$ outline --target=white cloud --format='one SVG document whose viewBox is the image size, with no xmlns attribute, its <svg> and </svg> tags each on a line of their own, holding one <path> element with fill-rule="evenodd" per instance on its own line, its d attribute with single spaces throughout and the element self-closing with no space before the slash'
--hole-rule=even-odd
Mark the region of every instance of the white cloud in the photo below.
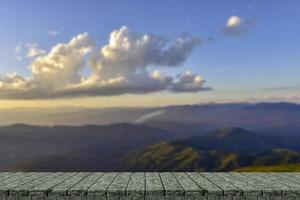
<svg viewBox="0 0 300 200">
<path fill-rule="evenodd" d="M 239 16 L 232 16 L 227 19 L 226 26 L 223 30 L 224 33 L 228 35 L 241 35 L 249 31 L 250 26 L 254 24 L 255 22 L 255 20 L 245 19 Z"/>
<path fill-rule="evenodd" d="M 22 61 L 22 55 L 21 57 L 20 53 L 22 49 L 22 44 L 17 44 L 19 45 L 15 46 L 14 50 L 15 52 L 15 56 L 16 58 L 19 62 Z"/>
<path fill-rule="evenodd" d="M 35 43 L 28 43 L 25 45 L 27 49 L 26 57 L 33 58 L 43 55 L 47 52 L 46 51 L 37 47 L 39 46 Z"/>
<path fill-rule="evenodd" d="M 170 90 L 174 92 L 195 92 L 205 90 L 210 90 L 210 88 L 206 87 L 203 86 L 205 82 L 204 78 L 199 75 L 193 73 L 189 71 L 188 71 L 183 74 L 179 76 L 179 80 L 173 84 Z"/>
<path fill-rule="evenodd" d="M 8 74 L 4 76 L 0 76 L 0 89 L 1 93 L 0 97 L 10 99 L 10 98 L 14 98 L 16 96 L 21 96 L 24 98 L 31 98 L 28 96 L 28 92 L 31 93 L 31 92 L 34 88 L 35 87 L 31 79 L 27 79 L 23 77 L 16 74 L 17 73 L 11 73 L 13 74 Z"/>
<path fill-rule="evenodd" d="M 45 54 L 47 52 L 44 50 L 39 48 L 37 44 L 35 43 L 28 43 L 24 44 L 24 45 L 20 43 L 15 48 L 15 54 L 16 58 L 18 61 L 22 61 L 24 57 L 30 58 L 34 58 Z"/>
<path fill-rule="evenodd" d="M 237 16 L 232 16 L 228 18 L 227 23 L 227 27 L 230 27 L 231 28 L 240 26 L 242 24 L 243 20 L 241 17 Z"/>
<path fill-rule="evenodd" d="M 50 37 L 54 37 L 60 34 L 61 33 L 57 30 L 51 30 L 53 31 L 49 31 L 48 34 Z"/>
<path fill-rule="evenodd" d="M 150 72 L 149 67 L 178 67 L 185 62 L 194 49 L 201 43 L 199 37 L 180 37 L 174 40 L 162 36 L 147 34 L 143 35 L 131 32 L 128 27 L 122 27 L 121 29 L 113 31 L 110 35 L 109 43 L 100 48 L 95 48 L 95 44 L 87 33 L 80 34 L 72 39 L 67 43 L 62 43 L 55 46 L 48 52 L 39 49 L 35 43 L 29 46 L 32 52 L 27 52 L 32 57 L 36 57 L 32 62 L 29 67 L 33 77 L 25 78 L 17 75 L 0 77 L 0 98 L 17 99 L 54 98 L 79 96 L 83 95 L 90 96 L 117 95 L 129 93 L 136 94 L 168 90 L 172 92 L 195 92 L 210 89 L 202 86 L 205 81 L 201 76 L 188 72 L 177 77 L 173 77 L 165 74 L 157 70 Z M 82 72 L 85 67 L 90 67 L 92 71 L 91 75 L 83 75 Z"/>
<path fill-rule="evenodd" d="M 92 40 L 87 33 L 83 33 L 73 38 L 69 43 L 65 44 L 58 44 L 52 48 L 52 50 L 46 55 L 38 57 L 31 63 L 30 68 L 33 75 L 38 82 L 40 86 L 46 89 L 52 89 L 54 90 L 59 89 L 63 89 L 69 84 L 73 84 L 79 82 L 81 78 L 78 72 L 83 68 L 85 64 L 84 60 L 84 56 L 93 49 L 94 45 Z"/>
<path fill-rule="evenodd" d="M 141 35 L 131 32 L 128 27 L 122 27 L 121 29 L 113 31 L 110 36 L 109 43 L 103 47 L 101 49 L 97 55 L 92 58 L 91 65 L 93 66 L 94 72 L 103 78 L 119 75 L 120 73 L 127 75 L 135 73 L 137 71 L 145 71 L 146 68 L 150 66 L 162 66 L 175 67 L 180 65 L 184 62 L 194 49 L 196 47 L 200 44 L 200 37 L 178 37 L 175 41 L 171 41 L 167 38 L 163 36 L 151 35 L 149 34 Z"/>
</svg>

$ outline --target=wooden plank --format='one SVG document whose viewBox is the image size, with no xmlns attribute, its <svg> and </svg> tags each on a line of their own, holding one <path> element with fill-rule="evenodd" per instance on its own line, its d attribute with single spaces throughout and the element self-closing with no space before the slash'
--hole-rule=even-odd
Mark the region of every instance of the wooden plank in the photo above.
<svg viewBox="0 0 300 200">
<path fill-rule="evenodd" d="M 44 196 L 48 195 L 48 191 L 50 190 L 57 185 L 58 185 L 64 181 L 65 181 L 70 178 L 76 175 L 78 173 L 72 172 L 66 172 L 59 176 L 54 179 L 41 184 L 36 186 L 37 187 L 32 188 L 30 192 L 29 192 L 31 196 Z"/>
<path fill-rule="evenodd" d="M 249 182 L 253 182 L 250 184 L 254 185 L 259 186 L 263 188 L 263 196 L 272 197 L 280 197 L 282 196 L 281 192 L 281 188 L 273 184 L 272 182 L 268 181 L 265 180 L 258 176 L 257 177 L 257 173 L 252 172 L 248 173 L 249 172 L 243 172 L 245 173 L 241 173 L 244 178 Z"/>
<path fill-rule="evenodd" d="M 4 180 L 10 178 L 19 174 L 21 174 L 21 172 L 14 173 L 8 172 L 4 173 L 1 173 L 0 178 L 0 183 Z"/>
<path fill-rule="evenodd" d="M 299 185 L 300 183 L 300 173 L 298 172 L 282 172 L 278 173 L 273 173 L 277 175 L 280 174 L 282 177 L 283 175 L 285 179 L 293 183 L 295 183 L 295 185 Z"/>
<path fill-rule="evenodd" d="M 285 172 L 286 175 L 287 173 L 290 177 L 294 177 L 298 179 L 299 181 L 300 179 L 300 172 Z"/>
<path fill-rule="evenodd" d="M 186 174 L 190 177 L 199 185 L 202 190 L 204 194 L 204 196 L 222 196 L 223 194 L 223 190 L 216 185 L 212 182 L 200 174 L 196 172 L 187 172 Z"/>
<path fill-rule="evenodd" d="M 294 172 L 282 172 L 278 173 L 269 173 L 272 174 L 274 176 L 280 177 L 280 178 L 293 184 L 294 186 L 299 187 L 300 181 L 300 173 Z M 300 199 L 300 198 L 299 194 L 296 194 L 296 192 L 294 192 L 295 194 L 296 195 L 288 196 L 285 191 L 283 191 L 283 195 L 285 200 L 293 200 Z M 300 190 L 299 188 L 298 191 Z"/>
<path fill-rule="evenodd" d="M 204 195 L 203 191 L 186 173 L 182 172 L 177 172 L 172 174 L 174 175 L 174 176 L 177 180 L 184 190 L 185 197 L 186 196 L 190 196 L 194 198 L 194 199 L 198 199 Z"/>
<path fill-rule="evenodd" d="M 184 190 L 172 173 L 164 172 L 158 174 L 160 175 L 165 191 L 165 195 L 168 196 L 184 196 Z"/>
<path fill-rule="evenodd" d="M 283 172 L 279 173 L 269 173 L 273 176 L 278 177 L 284 181 L 288 182 L 288 184 L 292 184 L 293 186 L 298 188 L 298 192 L 300 189 L 300 177 L 300 173 Z M 294 195 L 295 197 L 300 198 L 299 194 L 297 194 L 297 191 L 294 191 Z M 284 195 L 286 199 L 288 197 L 287 192 L 283 191 L 283 197 Z"/>
<path fill-rule="evenodd" d="M 220 188 L 223 190 L 225 196 L 242 196 L 242 192 L 241 188 L 237 187 L 231 183 L 216 175 L 216 173 L 199 173 L 202 175 L 218 186 Z"/>
<path fill-rule="evenodd" d="M 300 185 L 290 181 L 288 181 L 283 178 L 273 175 L 270 173 L 258 173 L 256 174 L 262 178 L 262 179 L 267 180 L 276 184 L 276 186 L 280 187 L 282 191 L 282 194 L 284 198 L 295 197 L 299 198 L 300 196 Z"/>
<path fill-rule="evenodd" d="M 6 199 L 6 198 L 8 195 L 8 191 L 4 190 L 1 190 L 1 186 L 2 187 L 17 180 L 17 179 L 21 179 L 25 177 L 25 173 L 20 173 L 18 174 L 14 175 L 16 176 L 10 176 L 9 178 L 5 179 L 3 179 L 0 183 L 0 199 Z"/>
<path fill-rule="evenodd" d="M 107 190 L 107 196 L 108 200 L 111 199 L 118 199 L 122 196 L 125 196 L 126 194 L 126 189 L 129 182 L 130 178 L 132 174 L 133 173 L 129 173 L 125 172 L 126 173 L 118 173 L 117 177 L 114 180 Z"/>
<path fill-rule="evenodd" d="M 45 175 L 45 173 L 41 173 L 29 172 L 31 173 L 26 173 L 22 174 L 19 176 L 14 177 L 7 181 L 10 181 L 8 182 L 1 182 L 4 184 L 0 186 L 0 193 L 3 194 L 8 194 L 8 191 L 18 186 L 26 183 L 40 177 Z"/>
<path fill-rule="evenodd" d="M 93 173 L 86 177 L 86 178 L 79 182 L 68 190 L 68 195 L 73 196 L 80 196 L 87 195 L 87 190 L 98 180 L 103 176 L 103 173 L 101 172 L 96 172 L 98 173 Z"/>
<path fill-rule="evenodd" d="M 53 200 L 57 199 L 72 200 L 96 199 L 97 200 L 137 200 L 144 199 L 148 200 L 171 199 L 199 200 L 203 198 L 211 199 L 250 200 L 265 200 L 274 199 L 295 200 L 300 199 L 300 173 L 239 173 L 235 172 L 227 173 L 201 173 L 191 172 L 185 173 L 181 172 L 177 173 L 146 173 L 142 172 L 132 173 L 34 173 L 24 173 L 0 173 L 0 192 L 2 192 L 1 200 Z M 236 190 L 237 190 L 245 196 L 236 195 Z"/>
<path fill-rule="evenodd" d="M 81 181 L 89 175 L 92 173 L 86 172 L 80 172 L 68 179 L 67 179 L 54 187 L 48 191 L 48 195 L 55 195 L 66 196 L 67 194 L 67 190 L 69 189 L 76 184 Z"/>
<path fill-rule="evenodd" d="M 3 190 L 8 190 L 13 189 L 13 188 L 23 184 L 29 181 L 35 179 L 33 178 L 37 178 L 40 173 L 34 172 L 28 172 L 30 173 L 25 173 L 15 176 L 12 177 L 1 182 L 0 188 L 1 192 Z"/>
<path fill-rule="evenodd" d="M 0 179 L 4 176 L 11 174 L 11 172 L 0 172 Z"/>
<path fill-rule="evenodd" d="M 16 178 L 21 178 L 19 177 L 26 174 L 23 172 L 18 172 L 16 173 L 3 173 L 1 178 L 0 181 L 0 186 L 3 185 L 7 184 L 16 180 Z M 3 194 L 2 195 L 3 197 Z"/>
<path fill-rule="evenodd" d="M 16 173 L 16 174 L 2 180 L 0 183 L 0 199 L 6 199 L 6 196 L 8 196 L 8 191 L 4 189 L 1 189 L 3 187 L 8 184 L 12 183 L 18 180 L 21 180 L 27 177 L 27 173 Z"/>
<path fill-rule="evenodd" d="M 15 181 L 24 179 L 25 178 L 28 176 L 28 173 L 20 173 L 18 174 L 17 174 L 1 181 L 0 184 L 0 189 L 1 187 L 1 186 L 6 185 L 9 183 L 15 182 Z"/>
<path fill-rule="evenodd" d="M 41 176 L 36 178 L 33 180 L 25 184 L 21 185 L 18 186 L 10 190 L 9 191 L 9 195 L 27 196 L 29 195 L 29 191 L 34 188 L 38 185 L 42 184 L 43 183 L 53 179 L 56 178 L 62 174 L 63 173 L 40 173 Z M 42 175 L 43 174 L 45 175 Z"/>
<path fill-rule="evenodd" d="M 229 174 L 234 177 L 236 177 L 251 185 L 256 187 L 262 191 L 262 195 L 265 197 L 268 197 L 273 196 L 271 197 L 281 196 L 281 191 L 277 189 L 275 189 L 270 185 L 265 183 L 260 180 L 254 179 L 256 178 L 251 177 L 251 172 L 249 177 L 249 174 L 245 173 L 243 173 L 231 172 L 227 174 Z"/>
<path fill-rule="evenodd" d="M 294 190 L 299 190 L 300 188 L 300 184 L 289 179 L 290 180 L 286 180 L 286 178 L 284 177 L 274 175 L 278 173 L 259 173 L 258 175 L 262 177 L 263 178 L 268 178 L 266 179 L 272 180 L 279 183 L 285 187 L 286 189 L 286 187 Z"/>
<path fill-rule="evenodd" d="M 146 197 L 149 199 L 153 197 L 159 197 L 164 196 L 164 188 L 160 177 L 158 173 L 156 172 L 146 172 Z"/>
<path fill-rule="evenodd" d="M 145 195 L 146 174 L 143 172 L 135 172 L 137 173 L 132 173 L 131 177 L 126 190 L 126 196 L 130 196 L 128 197 L 132 200 L 137 200 L 144 199 Z"/>
<path fill-rule="evenodd" d="M 236 186 L 237 187 L 241 188 L 243 192 L 243 196 L 247 196 L 248 197 L 253 196 L 255 197 L 262 196 L 262 190 L 257 187 L 252 185 L 248 183 L 242 179 L 235 176 L 233 176 L 229 173 L 216 173 L 216 175 L 220 176 L 222 178 L 228 182 L 229 182 Z"/>
<path fill-rule="evenodd" d="M 278 173 L 278 172 L 274 173 L 269 173 L 272 174 L 274 176 L 280 177 L 291 182 L 297 184 L 295 185 L 300 185 L 300 176 L 297 176 L 298 174 L 300 175 L 300 173 L 283 172 Z"/>
<path fill-rule="evenodd" d="M 248 183 L 248 184 L 253 186 L 257 188 L 262 191 L 262 193 L 263 197 L 258 197 L 261 198 L 270 197 L 270 196 L 274 197 L 279 196 L 281 195 L 280 190 L 278 193 L 278 190 L 273 190 L 275 189 L 271 186 L 262 182 L 263 181 L 258 180 L 248 176 L 244 173 L 231 172 L 227 174 L 229 175 L 236 178 L 241 180 L 244 182 Z"/>
<path fill-rule="evenodd" d="M 106 196 L 107 190 L 117 176 L 118 173 L 114 172 L 110 172 L 108 173 L 104 173 L 102 177 L 95 182 L 87 191 L 87 195 L 90 196 L 97 196 L 97 198 L 103 197 L 101 198 L 106 198 Z"/>
</svg>

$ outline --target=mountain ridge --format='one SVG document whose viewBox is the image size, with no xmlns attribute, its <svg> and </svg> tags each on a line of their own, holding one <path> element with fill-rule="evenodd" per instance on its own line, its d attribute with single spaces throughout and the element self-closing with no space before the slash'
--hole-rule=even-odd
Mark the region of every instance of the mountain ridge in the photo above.
<svg viewBox="0 0 300 200">
<path fill-rule="evenodd" d="M 265 166 L 277 164 L 293 164 L 300 163 L 300 152 L 292 148 L 286 148 L 280 143 L 269 143 L 267 138 L 264 137 L 240 128 L 228 128 L 213 132 L 213 135 L 207 135 L 176 140 L 167 142 L 163 142 L 149 146 L 141 150 L 138 150 L 130 153 L 124 157 L 124 161 L 127 165 L 128 169 L 138 170 L 159 171 L 228 171 L 253 165 L 256 166 L 263 165 Z M 255 136 L 254 140 L 249 140 L 249 138 Z"/>
<path fill-rule="evenodd" d="M 278 132 L 292 134 L 297 134 L 300 130 L 300 104 L 281 102 L 277 103 L 265 102 L 261 103 L 216 103 L 188 105 L 176 105 L 146 108 L 106 108 L 96 109 L 92 108 L 84 109 L 69 109 L 65 110 L 56 108 L 48 109 L 0 109 L 0 125 L 4 125 L 20 123 L 45 126 L 50 125 L 61 125 L 80 126 L 88 124 L 102 125 L 120 123 L 134 123 L 140 119 L 143 119 L 142 124 L 161 123 L 161 122 L 173 124 L 192 125 L 202 126 L 207 129 L 211 130 L 228 127 L 241 127 L 261 133 L 267 131 Z M 151 113 L 160 113 L 144 119 L 143 117 L 151 115 Z"/>
</svg>

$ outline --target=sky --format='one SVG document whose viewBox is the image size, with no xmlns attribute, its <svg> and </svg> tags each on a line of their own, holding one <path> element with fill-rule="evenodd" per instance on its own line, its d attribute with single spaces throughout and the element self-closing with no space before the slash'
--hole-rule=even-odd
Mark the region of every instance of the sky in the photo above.
<svg viewBox="0 0 300 200">
<path fill-rule="evenodd" d="M 300 101 L 300 83 L 299 79 L 300 65 L 300 2 L 296 0 L 279 1 L 263 0 L 209 0 L 205 1 L 191 0 L 165 1 L 147 0 L 113 1 L 98 0 L 93 1 L 65 0 L 42 1 L 34 0 L 21 1 L 11 0 L 0 0 L 0 108 L 17 107 L 79 106 L 92 107 L 135 106 L 160 106 L 174 104 L 189 104 L 211 102 L 257 101 Z"/>
</svg>

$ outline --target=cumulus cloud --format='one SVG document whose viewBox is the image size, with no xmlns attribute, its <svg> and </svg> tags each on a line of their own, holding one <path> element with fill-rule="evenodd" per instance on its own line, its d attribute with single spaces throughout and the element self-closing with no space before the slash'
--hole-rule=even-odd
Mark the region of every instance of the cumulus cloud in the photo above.
<svg viewBox="0 0 300 200">
<path fill-rule="evenodd" d="M 11 73 L 13 74 L 8 74 L 4 76 L 0 76 L 0 93 L 1 91 L 0 97 L 10 99 L 16 97 L 14 96 L 18 96 L 26 98 L 28 92 L 31 93 L 31 92 L 34 88 L 35 87 L 31 79 L 27 79 L 23 77 L 16 74 L 17 73 Z"/>
<path fill-rule="evenodd" d="M 199 37 L 191 37 L 185 36 L 179 37 L 173 40 L 164 36 L 148 34 L 140 34 L 134 33 L 126 26 L 112 32 L 107 45 L 97 48 L 88 33 L 80 34 L 72 39 L 67 43 L 62 43 L 55 46 L 48 52 L 39 49 L 36 44 L 29 46 L 33 49 L 29 56 L 35 58 L 29 66 L 32 76 L 27 79 L 16 74 L 0 77 L 0 98 L 17 99 L 54 98 L 79 96 L 83 95 L 90 96 L 118 95 L 127 93 L 136 94 L 153 92 L 167 90 L 173 92 L 195 92 L 210 89 L 203 86 L 205 82 L 200 75 L 187 72 L 176 77 L 165 74 L 158 70 L 150 71 L 149 68 L 158 67 L 179 67 L 186 61 L 192 52 L 201 42 Z M 88 75 L 82 73 L 83 69 L 88 67 L 93 71 Z"/>
<path fill-rule="evenodd" d="M 200 44 L 200 37 L 178 37 L 175 41 L 171 41 L 167 38 L 163 36 L 151 35 L 147 34 L 141 35 L 131 32 L 128 27 L 122 27 L 121 29 L 113 31 L 110 36 L 109 43 L 103 47 L 101 49 L 97 55 L 93 57 L 91 64 L 95 72 L 100 76 L 104 78 L 108 77 L 115 76 L 121 73 L 127 75 L 135 73 L 137 71 L 144 71 L 149 66 L 160 66 L 175 67 L 181 65 L 188 57 L 194 49 L 196 47 Z"/>
<path fill-rule="evenodd" d="M 232 16 L 227 19 L 226 26 L 223 30 L 223 33 L 229 35 L 241 35 L 249 31 L 251 24 L 252 26 L 255 22 L 255 20 L 245 19 L 239 16 Z"/>
<path fill-rule="evenodd" d="M 172 87 L 170 89 L 171 91 L 179 93 L 180 92 L 194 92 L 206 90 L 210 90 L 210 88 L 209 87 L 205 87 L 203 86 L 205 82 L 204 78 L 201 76 L 193 73 L 189 71 L 188 71 L 181 75 L 179 75 L 179 79 L 177 82 L 173 83 Z"/>
<path fill-rule="evenodd" d="M 73 38 L 69 43 L 65 44 L 58 44 L 52 48 L 52 50 L 46 55 L 38 57 L 31 63 L 30 68 L 33 75 L 35 79 L 39 84 L 39 86 L 45 89 L 56 90 L 63 89 L 70 84 L 75 84 L 81 81 L 81 77 L 79 72 L 83 67 L 85 65 L 84 56 L 93 49 L 94 43 L 90 37 L 87 33 L 83 33 Z"/>
</svg>

